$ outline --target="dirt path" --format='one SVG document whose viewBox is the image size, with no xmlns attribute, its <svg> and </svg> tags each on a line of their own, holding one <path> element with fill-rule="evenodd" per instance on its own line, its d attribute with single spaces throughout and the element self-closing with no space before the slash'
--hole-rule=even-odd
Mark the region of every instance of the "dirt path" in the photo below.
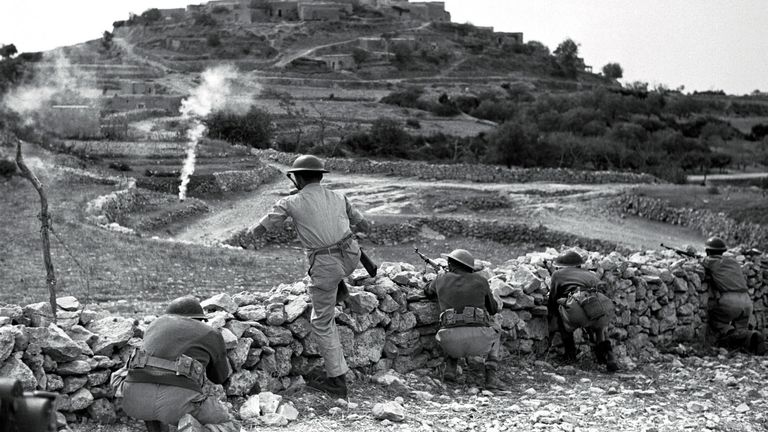
<svg viewBox="0 0 768 432">
<path fill-rule="evenodd" d="M 606 202 L 624 190 L 629 185 L 569 185 L 549 183 L 489 184 L 454 181 L 437 183 L 413 178 L 397 178 L 384 176 L 332 173 L 324 180 L 330 187 L 344 193 L 373 220 L 395 216 L 405 219 L 432 214 L 434 209 L 422 207 L 423 194 L 437 190 L 446 197 L 456 194 L 468 195 L 492 192 L 505 195 L 513 202 L 510 209 L 481 212 L 460 211 L 440 214 L 447 217 L 497 220 L 512 223 L 541 224 L 551 229 L 587 237 L 610 241 L 635 249 L 656 249 L 661 242 L 673 244 L 701 244 L 704 239 L 701 234 L 687 228 L 636 218 L 622 218 L 605 210 Z M 275 202 L 292 188 L 286 179 L 279 177 L 255 191 L 212 203 L 212 212 L 188 225 L 179 228 L 174 237 L 181 240 L 205 244 L 219 243 L 229 238 L 233 234 L 254 224 Z M 284 172 L 285 166 L 272 164 Z M 552 196 L 565 192 L 567 196 Z"/>
</svg>

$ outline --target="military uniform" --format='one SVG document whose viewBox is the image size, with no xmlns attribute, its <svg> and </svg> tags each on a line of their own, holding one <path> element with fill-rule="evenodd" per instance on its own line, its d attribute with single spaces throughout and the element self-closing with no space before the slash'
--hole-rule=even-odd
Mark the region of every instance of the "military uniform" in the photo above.
<svg viewBox="0 0 768 432">
<path fill-rule="evenodd" d="M 725 242 L 717 237 L 711 237 L 704 243 L 707 256 L 700 262 L 705 269 L 705 279 L 710 285 L 712 294 L 708 306 L 708 326 L 710 339 L 714 339 L 715 345 L 730 349 L 743 349 L 759 355 L 765 354 L 766 350 L 764 338 L 759 332 L 749 329 L 749 323 L 753 308 L 752 300 L 749 296 L 747 282 L 740 265 L 734 258 L 722 255 L 727 249 Z"/>
<path fill-rule="evenodd" d="M 455 379 L 456 361 L 461 358 L 478 356 L 485 358 L 486 387 L 498 387 L 495 375 L 499 359 L 500 335 L 497 329 L 491 326 L 492 322 L 491 316 L 499 312 L 499 306 L 493 296 L 487 280 L 478 274 L 471 272 L 471 268 L 468 264 L 466 269 L 457 268 L 452 271 L 438 275 L 424 290 L 427 297 L 437 299 L 441 314 L 440 317 L 441 327 L 435 336 L 445 354 L 447 363 L 446 374 L 447 379 Z M 467 252 L 463 260 L 469 264 L 469 256 Z M 473 258 L 470 263 L 475 264 Z"/>
<path fill-rule="evenodd" d="M 595 341 L 594 351 L 599 363 L 605 363 L 610 371 L 614 371 L 619 368 L 615 361 L 610 341 L 606 339 L 606 330 L 615 315 L 612 301 L 603 294 L 596 291 L 600 281 L 594 273 L 579 267 L 583 263 L 583 259 L 575 252 L 569 252 L 557 258 L 555 265 L 561 267 L 552 274 L 548 302 L 548 308 L 551 326 L 556 328 L 560 332 L 566 354 L 566 358 L 572 361 L 576 359 L 576 348 L 573 333 L 577 328 L 584 328 Z"/>
<path fill-rule="evenodd" d="M 176 425 L 184 415 L 190 414 L 203 424 L 218 425 L 218 430 L 239 430 L 227 408 L 214 397 L 205 395 L 201 390 L 206 378 L 216 384 L 223 384 L 231 372 L 227 357 L 223 338 L 220 333 L 206 324 L 187 316 L 173 315 L 164 315 L 152 322 L 145 333 L 141 349 L 135 352 L 129 362 L 129 371 L 122 389 L 124 399 L 121 407 L 129 416 L 145 421 Z"/>
<path fill-rule="evenodd" d="M 361 213 L 352 206 L 343 194 L 330 190 L 318 183 L 308 183 L 294 194 L 279 200 L 269 212 L 258 223 L 268 231 L 281 225 L 288 217 L 292 218 L 299 239 L 305 249 L 309 265 L 308 274 L 311 279 L 309 291 L 313 308 L 311 319 L 311 325 L 324 361 L 327 378 L 343 377 L 349 369 L 345 360 L 335 321 L 335 306 L 337 302 L 337 291 L 343 278 L 351 274 L 360 262 L 360 248 L 351 231 L 351 226 L 360 224 L 365 220 Z M 319 163 L 315 171 L 326 172 L 317 158 L 302 155 L 293 165 L 301 165 L 302 158 L 311 158 L 312 162 Z"/>
</svg>

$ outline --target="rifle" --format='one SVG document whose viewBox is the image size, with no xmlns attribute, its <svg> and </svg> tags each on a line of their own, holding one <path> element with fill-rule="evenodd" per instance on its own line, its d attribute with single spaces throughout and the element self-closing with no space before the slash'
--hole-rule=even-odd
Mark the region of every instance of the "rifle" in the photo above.
<svg viewBox="0 0 768 432">
<path fill-rule="evenodd" d="M 17 432 L 52 432 L 57 430 L 57 422 L 54 404 L 57 394 L 49 392 L 38 391 L 32 392 L 24 392 L 20 381 L 10 378 L 2 377 L 0 381 L 0 431 Z"/>
<path fill-rule="evenodd" d="M 442 265 L 431 259 L 425 255 L 420 252 L 419 252 L 418 248 L 414 248 L 415 253 L 428 265 L 432 267 L 436 272 L 438 272 L 442 270 L 445 270 L 445 266 Z"/>
<path fill-rule="evenodd" d="M 689 258 L 700 259 L 701 257 L 697 255 L 683 250 L 668 246 L 662 243 L 661 242 L 660 246 L 667 249 L 671 250 L 682 256 L 688 257 Z"/>
</svg>

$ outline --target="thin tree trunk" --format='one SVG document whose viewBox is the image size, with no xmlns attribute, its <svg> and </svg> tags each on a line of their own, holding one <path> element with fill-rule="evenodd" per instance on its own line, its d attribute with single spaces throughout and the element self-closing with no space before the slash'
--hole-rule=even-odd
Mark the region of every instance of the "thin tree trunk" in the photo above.
<svg viewBox="0 0 768 432">
<path fill-rule="evenodd" d="M 21 173 L 22 177 L 28 179 L 38 193 L 40 198 L 41 208 L 40 216 L 41 224 L 41 235 L 43 251 L 43 256 L 46 272 L 46 283 L 49 293 L 49 299 L 52 310 L 54 324 L 56 321 L 57 310 L 56 293 L 57 282 L 50 252 L 50 241 L 49 237 L 50 221 L 50 217 L 48 211 L 48 206 L 47 195 L 42 184 L 33 172 L 27 166 L 22 155 L 21 144 L 21 140 L 17 140 L 17 146 L 16 163 Z"/>
</svg>

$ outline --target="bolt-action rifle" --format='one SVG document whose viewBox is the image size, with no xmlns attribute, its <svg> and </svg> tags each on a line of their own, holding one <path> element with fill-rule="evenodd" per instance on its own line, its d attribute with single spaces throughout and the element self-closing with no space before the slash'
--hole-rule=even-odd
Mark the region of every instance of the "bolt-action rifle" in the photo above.
<svg viewBox="0 0 768 432">
<path fill-rule="evenodd" d="M 683 250 L 668 246 L 662 243 L 661 242 L 660 246 L 667 249 L 671 250 L 682 256 L 689 258 L 700 259 L 701 257 L 693 253 Z"/>
<path fill-rule="evenodd" d="M 442 265 L 431 259 L 419 251 L 418 248 L 414 248 L 415 253 L 428 265 L 432 267 L 436 272 L 440 272 L 441 270 L 445 270 L 445 266 Z"/>
</svg>

